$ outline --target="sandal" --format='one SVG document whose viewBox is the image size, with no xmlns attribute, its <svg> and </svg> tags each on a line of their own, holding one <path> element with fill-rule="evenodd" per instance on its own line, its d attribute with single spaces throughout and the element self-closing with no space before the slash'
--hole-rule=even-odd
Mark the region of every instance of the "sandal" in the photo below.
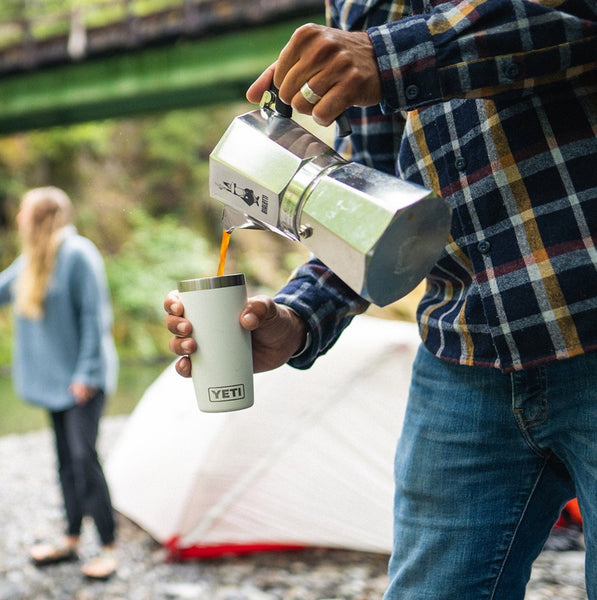
<svg viewBox="0 0 597 600">
<path fill-rule="evenodd" d="M 48 543 L 41 543 L 32 547 L 30 551 L 30 556 L 32 561 L 35 566 L 40 567 L 57 564 L 63 562 L 72 562 L 78 560 L 78 554 L 76 548 L 66 544 L 60 545 L 56 545 Z"/>
<path fill-rule="evenodd" d="M 118 566 L 118 563 L 113 550 L 102 550 L 99 554 L 85 563 L 81 569 L 82 574 L 89 579 L 106 581 L 115 574 Z"/>
</svg>

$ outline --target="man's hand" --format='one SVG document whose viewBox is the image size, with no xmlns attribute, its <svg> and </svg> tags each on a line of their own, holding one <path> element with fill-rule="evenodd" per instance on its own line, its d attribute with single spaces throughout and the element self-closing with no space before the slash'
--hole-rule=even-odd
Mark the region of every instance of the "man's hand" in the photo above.
<svg viewBox="0 0 597 600">
<path fill-rule="evenodd" d="M 260 372 L 274 369 L 286 363 L 293 354 L 303 347 L 306 336 L 306 325 L 300 317 L 286 306 L 277 304 L 270 298 L 266 296 L 257 296 L 248 299 L 240 318 L 241 325 L 252 333 L 253 361 L 254 372 Z"/>
<path fill-rule="evenodd" d="M 266 296 L 256 296 L 248 299 L 240 317 L 241 326 L 252 332 L 253 368 L 256 373 L 273 369 L 283 365 L 304 343 L 306 335 L 306 326 L 302 319 L 286 306 L 276 304 L 272 299 Z M 167 296 L 164 302 L 166 313 L 166 325 L 169 331 L 174 334 L 170 341 L 169 347 L 172 352 L 183 357 L 176 364 L 176 371 L 184 377 L 191 377 L 191 364 L 188 356 L 197 350 L 197 344 L 191 336 L 192 330 L 191 323 L 184 318 L 184 308 L 177 292 L 172 290 Z"/>
<path fill-rule="evenodd" d="M 183 357 L 176 364 L 176 369 L 178 373 L 184 377 L 191 377 L 191 365 L 188 355 L 193 353 L 198 349 L 195 340 L 191 337 L 192 327 L 190 322 L 184 318 L 184 309 L 178 293 L 175 289 L 167 295 L 164 302 L 164 308 L 167 314 L 165 319 L 168 330 L 174 335 L 170 340 L 169 345 L 170 351 Z"/>
<path fill-rule="evenodd" d="M 382 100 L 382 90 L 376 58 L 370 38 L 366 32 L 348 32 L 314 24 L 307 24 L 297 29 L 280 54 L 277 62 L 270 66 L 252 85 L 247 92 L 247 100 L 258 104 L 262 95 L 271 85 L 272 81 L 279 91 L 280 98 L 299 112 L 312 115 L 317 123 L 324 126 L 330 125 L 349 106 L 369 106 L 377 104 Z M 322 99 L 315 104 L 309 103 L 299 91 L 305 82 Z"/>
</svg>

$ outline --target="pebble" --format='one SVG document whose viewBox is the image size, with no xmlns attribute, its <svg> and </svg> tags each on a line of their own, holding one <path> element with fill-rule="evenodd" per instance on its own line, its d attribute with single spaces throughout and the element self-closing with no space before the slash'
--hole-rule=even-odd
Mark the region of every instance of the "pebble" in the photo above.
<svg viewBox="0 0 597 600">
<path fill-rule="evenodd" d="M 116 576 L 106 582 L 89 582 L 82 578 L 77 562 L 37 569 L 28 561 L 28 549 L 34 541 L 53 539 L 62 527 L 62 506 L 56 477 L 51 433 L 45 430 L 0 438 L 0 469 L 2 473 L 0 513 L 0 600 L 380 600 L 386 587 L 387 555 L 315 548 L 300 551 L 256 554 L 248 556 L 227 557 L 215 560 L 176 563 L 168 562 L 166 553 L 147 533 L 122 516 L 118 515 L 120 568 Z M 525 600 L 586 600 L 583 551 L 564 552 L 544 551 L 534 565 Z M 106 417 L 102 422 L 100 453 L 105 455 L 124 425 L 127 417 Z M 92 524 L 86 524 L 83 535 L 81 553 L 85 559 L 98 549 Z"/>
</svg>

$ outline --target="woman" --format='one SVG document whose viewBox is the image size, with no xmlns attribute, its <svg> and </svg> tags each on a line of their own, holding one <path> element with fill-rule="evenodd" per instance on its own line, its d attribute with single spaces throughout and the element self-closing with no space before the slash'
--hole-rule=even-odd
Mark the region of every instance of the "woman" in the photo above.
<svg viewBox="0 0 597 600">
<path fill-rule="evenodd" d="M 14 308 L 13 381 L 18 394 L 27 401 L 48 409 L 55 435 L 58 470 L 67 521 L 65 538 L 54 544 L 38 544 L 31 549 L 31 558 L 38 567 L 77 559 L 83 515 L 93 517 L 102 546 L 101 552 L 82 566 L 82 574 L 92 578 L 106 579 L 116 572 L 117 562 L 114 554 L 115 524 L 108 488 L 96 450 L 98 427 L 106 396 L 115 389 L 118 363 L 111 331 L 112 311 L 102 258 L 91 241 L 78 235 L 71 222 L 72 204 L 66 193 L 54 186 L 29 190 L 22 199 L 17 222 L 23 253 L 0 276 L 0 304 L 12 303 Z"/>
</svg>

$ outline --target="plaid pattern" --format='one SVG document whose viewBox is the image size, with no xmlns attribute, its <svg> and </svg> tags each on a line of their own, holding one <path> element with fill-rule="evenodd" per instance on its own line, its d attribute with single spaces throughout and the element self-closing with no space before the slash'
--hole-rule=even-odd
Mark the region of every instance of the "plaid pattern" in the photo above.
<svg viewBox="0 0 597 600">
<path fill-rule="evenodd" d="M 418 309 L 419 328 L 426 347 L 438 356 L 461 364 L 491 366 L 507 372 L 597 349 L 597 96 L 597 6 L 594 0 L 506 1 L 502 0 L 385 2 L 377 0 L 328 1 L 330 24 L 345 29 L 366 28 L 375 47 L 384 93 L 384 106 L 349 110 L 353 132 L 348 146 L 338 146 L 354 160 L 388 171 L 395 168 L 400 176 L 435 189 L 453 208 L 452 233 L 444 253 L 429 275 L 426 293 Z M 330 346 L 351 317 L 367 306 L 335 281 L 335 277 L 315 262 L 301 267 L 276 300 L 293 306 L 317 334 L 311 349 L 291 364 L 303 369 Z M 316 296 L 315 309 L 307 308 Z M 328 291 L 336 300 L 327 302 Z"/>
</svg>

